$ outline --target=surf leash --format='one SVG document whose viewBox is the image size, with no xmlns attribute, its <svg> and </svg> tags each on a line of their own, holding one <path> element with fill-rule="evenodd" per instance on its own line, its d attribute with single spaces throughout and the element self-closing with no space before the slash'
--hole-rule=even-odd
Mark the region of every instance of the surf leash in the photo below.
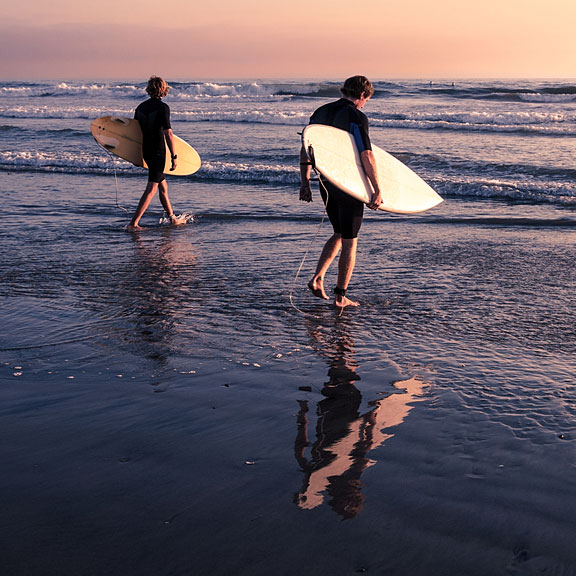
<svg viewBox="0 0 576 576">
<path fill-rule="evenodd" d="M 115 199 L 116 207 L 121 210 L 127 214 L 131 214 L 128 210 L 123 207 L 119 205 L 118 197 L 119 193 L 118 181 L 117 176 L 116 161 L 114 156 L 110 150 L 104 146 L 103 147 L 109 154 L 112 161 L 114 173 L 115 190 L 115 194 L 116 198 Z"/>
<path fill-rule="evenodd" d="M 119 205 L 118 198 L 118 182 L 117 177 L 116 166 L 114 166 L 114 175 L 115 185 L 116 203 L 116 207 L 122 210 L 127 214 L 129 214 L 129 211 L 123 207 Z"/>
<path fill-rule="evenodd" d="M 308 151 L 308 155 L 310 159 L 310 164 L 326 194 L 326 202 L 324 205 L 324 211 L 319 225 L 316 231 L 310 241 L 298 268 L 289 293 L 289 300 L 291 305 L 295 310 L 304 315 L 311 316 L 315 318 L 320 318 L 319 316 L 302 310 L 295 305 L 293 299 L 293 293 L 301 272 L 310 250 L 312 246 L 315 242 L 322 227 L 327 213 L 327 207 L 329 199 L 329 193 L 323 182 L 319 172 L 316 168 L 313 147 L 309 146 Z"/>
<path fill-rule="evenodd" d="M 116 207 L 121 210 L 128 214 L 129 214 L 129 211 L 123 207 L 119 205 L 118 196 L 119 189 L 118 185 L 117 172 L 116 167 L 113 156 L 111 154 L 113 161 L 114 170 L 115 192 Z"/>
</svg>

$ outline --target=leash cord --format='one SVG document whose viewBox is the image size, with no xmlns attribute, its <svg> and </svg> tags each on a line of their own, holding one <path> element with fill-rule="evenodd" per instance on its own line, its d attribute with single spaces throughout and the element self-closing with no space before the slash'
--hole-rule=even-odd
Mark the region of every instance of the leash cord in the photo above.
<svg viewBox="0 0 576 576">
<path fill-rule="evenodd" d="M 129 214 L 129 211 L 123 207 L 119 205 L 118 196 L 119 189 L 118 185 L 117 172 L 115 164 L 114 165 L 114 175 L 115 187 L 116 203 L 116 207 L 120 209 L 126 213 L 127 214 Z"/>
<path fill-rule="evenodd" d="M 319 318 L 316 315 L 303 311 L 294 304 L 293 297 L 293 293 L 301 272 L 310 250 L 320 231 L 325 220 L 329 198 L 329 193 L 322 180 L 321 176 L 316 167 L 312 157 L 312 161 L 311 166 L 317 176 L 321 186 L 326 194 L 326 200 L 322 217 L 319 225 L 306 250 L 298 268 L 291 287 L 289 295 L 289 300 L 292 307 L 301 314 Z"/>
<path fill-rule="evenodd" d="M 114 172 L 115 194 L 115 199 L 116 207 L 121 210 L 128 214 L 129 214 L 129 211 L 120 205 L 118 200 L 119 192 L 117 173 L 116 161 L 114 156 L 108 149 L 104 147 L 104 148 L 111 158 Z"/>
</svg>

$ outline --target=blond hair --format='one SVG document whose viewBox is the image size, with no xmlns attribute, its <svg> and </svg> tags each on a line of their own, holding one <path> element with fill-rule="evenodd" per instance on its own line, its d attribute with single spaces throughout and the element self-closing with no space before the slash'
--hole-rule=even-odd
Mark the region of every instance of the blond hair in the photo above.
<svg viewBox="0 0 576 576">
<path fill-rule="evenodd" d="M 146 90 L 150 97 L 155 98 L 162 98 L 166 96 L 170 88 L 168 84 L 161 78 L 156 76 L 151 76 L 148 82 Z"/>
</svg>

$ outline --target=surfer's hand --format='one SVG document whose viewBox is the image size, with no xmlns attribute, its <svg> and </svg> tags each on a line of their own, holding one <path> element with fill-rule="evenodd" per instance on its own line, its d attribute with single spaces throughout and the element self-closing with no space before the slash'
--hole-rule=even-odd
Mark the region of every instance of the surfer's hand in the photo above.
<svg viewBox="0 0 576 576">
<path fill-rule="evenodd" d="M 382 196 L 380 192 L 374 194 L 370 203 L 368 204 L 369 208 L 374 209 L 372 210 L 377 210 L 383 202 Z"/>
<path fill-rule="evenodd" d="M 176 158 L 172 158 L 171 162 L 171 166 L 170 171 L 174 171 L 176 169 L 177 165 L 177 160 Z"/>
<path fill-rule="evenodd" d="M 308 202 L 312 202 L 313 198 L 312 199 L 312 194 L 309 182 L 305 183 L 301 183 L 300 190 L 299 199 L 302 201 Z"/>
</svg>

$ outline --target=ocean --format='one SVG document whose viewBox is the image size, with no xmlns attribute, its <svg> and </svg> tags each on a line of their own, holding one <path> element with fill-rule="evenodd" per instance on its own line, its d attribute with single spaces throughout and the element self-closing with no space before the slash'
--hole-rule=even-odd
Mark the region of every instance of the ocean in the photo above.
<svg viewBox="0 0 576 576">
<path fill-rule="evenodd" d="M 366 212 L 350 294 L 361 306 L 339 313 L 306 290 L 323 242 L 331 234 L 318 193 L 312 204 L 298 202 L 300 133 L 316 107 L 339 96 L 337 81 L 168 81 L 173 130 L 198 150 L 204 164 L 196 175 L 167 180 L 174 210 L 194 214 L 194 222 L 178 228 L 161 225 L 162 209 L 156 199 L 142 220 L 143 232 L 132 235 L 124 230 L 145 186 L 145 172 L 116 158 L 94 143 L 89 122 L 102 115 L 130 116 L 144 96 L 145 82 L 0 82 L 0 171 L 3 181 L 0 283 L 0 380 L 3 471 L 0 475 L 2 574 L 235 575 L 489 575 L 576 574 L 573 519 L 576 515 L 576 332 L 574 318 L 576 211 L 576 80 L 400 80 L 375 82 L 376 93 L 366 106 L 372 141 L 411 167 L 446 200 L 423 215 Z"/>
<path fill-rule="evenodd" d="M 576 134 L 576 82 L 466 81 L 453 82 L 375 82 L 376 93 L 365 110 L 370 118 L 373 140 L 414 169 L 444 196 L 493 198 L 570 205 L 574 202 L 573 140 Z M 194 144 L 204 159 L 203 169 L 192 181 L 252 184 L 296 185 L 298 176 L 294 169 L 293 149 L 298 146 L 298 134 L 316 106 L 339 96 L 339 82 L 253 82 L 174 82 L 168 99 L 177 133 Z M 118 161 L 95 146 L 86 128 L 90 121 L 101 115 L 132 116 L 134 108 L 143 98 L 143 83 L 17 83 L 1 82 L 0 118 L 4 144 L 0 152 L 0 170 L 109 176 L 114 170 L 124 175 L 139 175 L 138 169 Z"/>
</svg>

